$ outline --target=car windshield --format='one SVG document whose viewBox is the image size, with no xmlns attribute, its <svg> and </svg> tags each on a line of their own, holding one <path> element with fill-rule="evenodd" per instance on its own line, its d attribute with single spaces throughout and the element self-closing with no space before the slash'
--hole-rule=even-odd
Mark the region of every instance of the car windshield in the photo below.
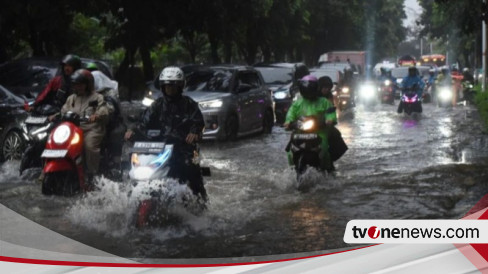
<svg viewBox="0 0 488 274">
<path fill-rule="evenodd" d="M 185 91 L 191 92 L 194 91 L 230 92 L 230 82 L 233 74 L 233 70 L 222 68 L 207 68 L 209 69 L 198 70 L 193 72 L 186 77 L 186 84 Z"/>
<path fill-rule="evenodd" d="M 257 70 L 260 71 L 262 76 L 264 80 L 267 85 L 283 85 L 288 84 L 292 82 L 292 78 L 293 72 L 291 68 L 266 67 L 256 67 Z"/>
</svg>

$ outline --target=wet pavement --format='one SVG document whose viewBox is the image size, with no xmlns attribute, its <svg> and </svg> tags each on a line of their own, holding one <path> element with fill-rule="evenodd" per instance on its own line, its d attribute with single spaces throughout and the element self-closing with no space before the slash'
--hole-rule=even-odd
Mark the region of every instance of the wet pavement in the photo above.
<svg viewBox="0 0 488 274">
<path fill-rule="evenodd" d="M 126 183 L 100 179 L 97 191 L 69 198 L 43 196 L 36 180 L 40 170 L 32 169 L 18 177 L 18 162 L 8 162 L 0 165 L 0 202 L 30 219 L 66 236 L 113 254 L 148 262 L 154 262 L 153 258 L 212 258 L 254 256 L 333 250 L 351 247 L 343 242 L 344 228 L 350 219 L 460 219 L 488 190 L 488 148 L 487 139 L 475 107 L 459 105 L 454 108 L 438 108 L 431 104 L 424 104 L 424 114 L 414 118 L 396 113 L 396 106 L 379 105 L 366 109 L 360 106 L 354 110 L 341 113 L 338 127 L 350 149 L 336 164 L 337 172 L 327 176 L 313 171 L 306 173 L 306 179 L 312 186 L 308 192 L 298 192 L 294 171 L 288 167 L 284 150 L 290 134 L 277 126 L 270 135 L 256 135 L 225 143 L 206 142 L 200 147 L 204 165 L 211 168 L 212 176 L 206 179 L 206 186 L 210 199 L 207 211 L 198 217 L 180 208 L 176 210 L 180 217 L 178 222 L 169 222 L 166 226 L 139 230 L 134 228 L 134 214 L 138 203 L 145 195 L 143 190 L 134 188 Z M 177 188 L 168 191 L 174 196 L 188 195 L 187 189 Z"/>
</svg>

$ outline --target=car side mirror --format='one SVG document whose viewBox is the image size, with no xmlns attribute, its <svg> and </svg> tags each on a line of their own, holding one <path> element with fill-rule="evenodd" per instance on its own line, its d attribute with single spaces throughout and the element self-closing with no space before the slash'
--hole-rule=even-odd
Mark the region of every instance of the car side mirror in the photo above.
<svg viewBox="0 0 488 274">
<path fill-rule="evenodd" d="M 237 87 L 237 92 L 240 93 L 246 92 L 250 90 L 251 90 L 252 86 L 248 84 L 239 84 L 238 89 Z"/>
</svg>

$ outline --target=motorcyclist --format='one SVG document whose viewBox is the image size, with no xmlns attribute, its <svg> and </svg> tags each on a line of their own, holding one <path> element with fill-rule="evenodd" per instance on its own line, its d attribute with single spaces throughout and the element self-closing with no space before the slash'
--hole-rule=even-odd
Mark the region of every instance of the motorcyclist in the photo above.
<svg viewBox="0 0 488 274">
<path fill-rule="evenodd" d="M 142 121 L 135 127 L 127 131 L 124 138 L 129 141 L 136 132 L 145 132 L 149 129 L 156 129 L 161 130 L 161 136 L 168 138 L 173 136 L 185 142 L 174 144 L 179 146 L 179 150 L 183 158 L 176 167 L 176 172 L 173 176 L 189 180 L 189 187 L 195 195 L 199 195 L 205 200 L 207 200 L 207 194 L 203 184 L 200 166 L 192 161 L 197 150 L 197 142 L 201 139 L 204 127 L 205 126 L 203 116 L 199 108 L 197 103 L 187 96 L 182 95 L 185 84 L 184 72 L 179 67 L 166 67 L 162 71 L 159 77 L 160 86 L 163 96 L 157 99 L 150 107 L 146 109 L 142 115 Z"/>
<path fill-rule="evenodd" d="M 291 123 L 296 122 L 301 116 L 317 116 L 324 119 L 327 126 L 333 126 L 337 121 L 337 117 L 335 112 L 327 113 L 329 109 L 334 107 L 332 103 L 325 98 L 320 96 L 320 92 L 318 89 L 318 81 L 316 77 L 311 75 L 306 75 L 298 83 L 300 93 L 302 98 L 299 99 L 293 103 L 288 111 L 284 125 L 285 129 L 291 129 Z M 328 127 L 321 127 L 317 133 L 321 138 L 322 142 L 321 146 L 322 148 L 319 157 L 321 161 L 320 164 L 321 169 L 330 172 L 334 170 L 333 164 L 329 154 L 328 131 Z M 288 151 L 288 160 L 290 165 L 293 165 L 292 153 Z"/>
<path fill-rule="evenodd" d="M 48 104 L 60 108 L 62 107 L 68 97 L 72 92 L 71 76 L 77 69 L 81 68 L 81 59 L 77 55 L 69 54 L 64 56 L 60 63 L 61 67 L 61 74 L 56 76 L 52 79 L 49 82 L 42 92 L 39 93 L 34 102 L 32 106 L 28 108 L 28 111 L 32 111 L 36 107 L 42 105 Z M 50 115 L 49 119 L 51 120 L 55 117 Z"/>
<path fill-rule="evenodd" d="M 465 82 L 469 82 L 474 83 L 474 77 L 470 72 L 469 67 L 468 69 L 467 67 L 463 69 L 463 80 L 461 81 Z"/>
<path fill-rule="evenodd" d="M 449 70 L 447 66 L 445 66 L 441 68 L 441 74 L 438 75 L 437 80 L 437 86 L 449 86 L 449 88 L 452 84 L 452 78 L 449 72 Z"/>
<path fill-rule="evenodd" d="M 89 121 L 86 123 L 81 122 L 80 126 L 83 131 L 83 138 L 84 158 L 87 170 L 88 183 L 98 171 L 100 160 L 100 152 L 102 143 L 106 130 L 106 124 L 110 115 L 110 111 L 105 102 L 103 96 L 94 91 L 94 80 L 92 75 L 87 69 L 79 69 L 74 72 L 71 77 L 72 82 L 73 94 L 68 97 L 61 110 L 61 114 L 65 114 L 69 111 L 73 112 L 83 117 L 89 117 Z"/>
<path fill-rule="evenodd" d="M 118 87 L 118 82 L 114 80 L 112 80 L 101 71 L 99 70 L 97 65 L 93 62 L 88 62 L 86 65 L 86 69 L 90 71 L 92 74 L 94 78 L 94 84 L 95 92 L 101 93 L 102 95 L 106 96 L 110 96 L 113 98 L 117 99 L 119 98 Z"/>
<path fill-rule="evenodd" d="M 318 79 L 318 83 L 320 92 L 320 96 L 322 96 L 329 100 L 332 104 L 334 104 L 333 100 L 334 100 L 332 92 L 333 84 L 332 80 L 331 78 L 327 76 L 323 76 Z"/>
<path fill-rule="evenodd" d="M 105 136 L 102 147 L 108 151 L 110 156 L 112 156 L 109 163 L 114 165 L 116 167 L 121 164 L 122 146 L 123 148 L 122 140 L 127 128 L 126 123 L 122 115 L 120 103 L 118 97 L 118 82 L 111 79 L 98 69 L 98 66 L 92 62 L 86 64 L 86 69 L 91 72 L 94 78 L 94 86 L 95 92 L 103 95 L 105 102 L 110 110 L 111 114 L 106 127 L 107 134 Z"/>
<path fill-rule="evenodd" d="M 410 89 L 415 89 L 415 91 L 419 100 L 422 98 L 423 92 L 425 85 L 425 84 L 420 77 L 418 71 L 416 67 L 413 66 L 408 68 L 408 76 L 404 77 L 401 83 L 401 96 L 402 96 Z M 400 101 L 397 112 L 402 114 L 403 110 L 403 101 Z M 419 111 L 422 112 L 422 108 L 420 103 L 419 106 Z"/>
</svg>

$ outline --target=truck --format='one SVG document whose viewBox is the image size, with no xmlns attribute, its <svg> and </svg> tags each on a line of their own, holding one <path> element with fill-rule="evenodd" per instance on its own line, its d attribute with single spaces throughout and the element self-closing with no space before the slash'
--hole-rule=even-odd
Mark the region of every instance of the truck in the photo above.
<svg viewBox="0 0 488 274">
<path fill-rule="evenodd" d="M 318 61 L 320 66 L 325 63 L 350 63 L 352 67 L 356 67 L 358 73 L 363 75 L 366 65 L 366 51 L 330 51 L 332 52 L 327 52 L 321 55 L 320 56 Z"/>
</svg>

